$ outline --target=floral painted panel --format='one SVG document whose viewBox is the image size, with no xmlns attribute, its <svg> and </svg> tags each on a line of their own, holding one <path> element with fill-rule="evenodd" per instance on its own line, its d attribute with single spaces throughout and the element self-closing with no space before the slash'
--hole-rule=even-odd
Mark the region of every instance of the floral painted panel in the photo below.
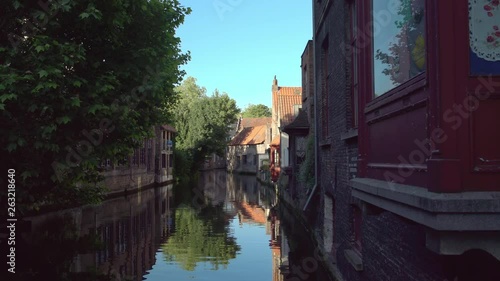
<svg viewBox="0 0 500 281">
<path fill-rule="evenodd" d="M 500 0 L 469 0 L 469 34 L 471 54 L 471 59 L 470 61 L 472 74 L 500 74 Z"/>
</svg>

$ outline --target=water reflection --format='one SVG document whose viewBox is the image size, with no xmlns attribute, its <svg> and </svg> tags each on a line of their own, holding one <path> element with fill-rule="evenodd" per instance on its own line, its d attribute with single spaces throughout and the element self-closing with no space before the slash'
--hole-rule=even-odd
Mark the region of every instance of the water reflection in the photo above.
<svg viewBox="0 0 500 281">
<path fill-rule="evenodd" d="M 288 269 L 301 260 L 288 259 L 290 243 L 280 220 L 281 213 L 274 189 L 260 184 L 254 176 L 229 175 L 222 171 L 202 173 L 197 184 L 167 186 L 148 190 L 129 196 L 107 201 L 100 205 L 71 209 L 29 218 L 32 230 L 21 234 L 18 269 L 17 280 L 166 280 L 264 280 L 282 281 L 295 280 L 295 276 L 288 274 Z M 297 256 L 298 250 L 294 248 L 291 254 Z M 303 280 L 317 280 L 308 278 Z"/>
<path fill-rule="evenodd" d="M 172 185 L 159 188 L 146 190 L 131 196 L 114 199 L 97 206 L 89 206 L 56 212 L 34 217 L 27 218 L 31 223 L 31 232 L 22 233 L 21 240 L 18 267 L 15 280 L 26 280 L 51 278 L 51 280 L 142 280 L 142 276 L 156 263 L 156 246 L 168 236 L 172 228 L 171 211 Z"/>
<path fill-rule="evenodd" d="M 168 262 L 156 265 L 147 277 L 148 280 L 160 280 L 166 273 L 176 280 L 194 279 L 211 280 L 270 280 L 272 272 L 272 261 L 269 246 L 269 223 L 267 219 L 269 210 L 276 201 L 276 195 L 267 187 L 261 186 L 254 176 L 229 175 L 224 171 L 202 172 L 197 185 L 179 186 L 175 188 L 177 206 L 174 213 L 175 227 L 172 236 L 168 238 L 161 247 L 162 258 Z"/>
</svg>

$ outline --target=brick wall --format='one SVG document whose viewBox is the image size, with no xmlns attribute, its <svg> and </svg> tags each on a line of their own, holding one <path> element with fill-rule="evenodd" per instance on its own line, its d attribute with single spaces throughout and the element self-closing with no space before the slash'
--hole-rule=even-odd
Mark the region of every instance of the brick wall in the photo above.
<svg viewBox="0 0 500 281">
<path fill-rule="evenodd" d="M 390 280 L 418 280 L 445 281 L 447 277 L 453 280 L 454 276 L 445 274 L 444 264 L 448 263 L 447 258 L 434 254 L 425 248 L 425 230 L 422 226 L 401 218 L 389 212 L 371 214 L 361 205 L 356 203 L 351 196 L 351 190 L 348 183 L 357 173 L 357 158 L 358 152 L 356 135 L 347 137 L 353 121 L 351 107 L 351 72 L 350 57 L 346 57 L 343 49 L 347 42 L 346 34 L 349 21 L 349 1 L 313 0 L 314 18 L 315 61 L 316 65 L 315 72 L 316 79 L 315 92 L 318 103 L 315 110 L 315 115 L 318 119 L 319 151 L 319 170 L 320 198 L 312 207 L 318 219 L 314 226 L 319 245 L 333 248 L 322 250 L 331 254 L 332 265 L 341 273 L 344 280 L 354 281 L 361 280 L 385 281 Z M 345 251 L 356 249 L 354 241 L 354 220 L 353 209 L 356 205 L 364 209 L 361 216 L 361 248 L 359 257 L 362 259 L 363 271 L 356 271 L 351 262 L 346 258 Z M 328 95 L 328 137 L 323 137 L 322 106 L 323 95 Z M 325 58 L 328 62 L 328 70 L 325 74 L 322 66 Z M 322 55 L 326 41 L 327 53 Z M 327 87 L 323 86 L 326 80 Z M 326 88 L 327 92 L 322 91 Z"/>
<path fill-rule="evenodd" d="M 317 243 L 331 257 L 331 270 L 339 273 L 343 280 L 401 281 L 406 280 L 445 281 L 500 280 L 500 262 L 483 251 L 473 250 L 458 256 L 439 256 L 426 248 L 426 230 L 423 226 L 388 212 L 363 204 L 352 197 L 348 181 L 357 176 L 358 146 L 357 134 L 353 128 L 351 89 L 351 58 L 344 55 L 349 51 L 343 49 L 350 44 L 347 35 L 347 29 L 350 22 L 350 0 L 341 1 L 323 0 L 313 0 L 315 80 L 314 91 L 316 98 L 315 116 L 318 121 L 319 190 L 305 214 L 312 227 Z M 355 252 L 360 260 L 363 268 L 360 272 L 355 269 L 356 264 L 347 253 Z M 302 59 L 302 66 L 307 55 L 305 50 Z M 289 203 L 294 200 L 285 197 Z M 307 102 L 307 98 L 303 96 L 303 101 Z M 328 109 L 326 115 L 323 107 Z"/>
</svg>

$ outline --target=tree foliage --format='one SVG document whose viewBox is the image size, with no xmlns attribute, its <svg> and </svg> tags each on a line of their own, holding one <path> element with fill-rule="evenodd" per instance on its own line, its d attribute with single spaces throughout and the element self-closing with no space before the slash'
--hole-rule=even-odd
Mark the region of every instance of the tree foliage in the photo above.
<svg viewBox="0 0 500 281">
<path fill-rule="evenodd" d="M 180 83 L 183 73 L 178 67 L 189 59 L 189 55 L 180 52 L 180 39 L 175 36 L 175 30 L 183 21 L 185 15 L 191 11 L 181 6 L 177 0 L 123 0 L 111 1 L 85 0 L 29 1 L 7 0 L 0 10 L 0 121 L 2 123 L 0 145 L 10 167 L 16 169 L 18 182 L 17 199 L 20 204 L 48 200 L 62 188 L 69 191 L 78 190 L 77 185 L 99 182 L 98 166 L 103 159 L 119 160 L 127 156 L 140 140 L 152 133 L 152 126 L 165 122 L 167 117 L 165 109 L 173 101 L 175 84 Z"/>
<path fill-rule="evenodd" d="M 265 105 L 261 104 L 249 104 L 242 112 L 242 117 L 247 118 L 266 117 L 271 117 L 272 115 L 271 109 Z"/>
<path fill-rule="evenodd" d="M 206 95 L 206 89 L 196 84 L 196 79 L 192 77 L 188 77 L 181 85 L 175 88 L 179 95 L 176 105 L 171 110 L 175 126 L 178 132 L 176 138 L 176 148 L 186 152 L 195 164 L 203 160 L 205 156 L 214 153 L 222 155 L 227 144 L 229 129 L 229 125 L 235 122 L 239 111 L 236 105 L 236 101 L 230 97 L 225 93 L 220 94 L 216 89 L 211 96 Z"/>
</svg>

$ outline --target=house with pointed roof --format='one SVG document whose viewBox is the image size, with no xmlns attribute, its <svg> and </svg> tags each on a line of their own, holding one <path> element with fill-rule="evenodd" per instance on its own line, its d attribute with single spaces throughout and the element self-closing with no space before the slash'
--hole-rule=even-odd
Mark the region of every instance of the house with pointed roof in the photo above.
<svg viewBox="0 0 500 281">
<path fill-rule="evenodd" d="M 276 182 L 282 169 L 289 166 L 289 135 L 283 131 L 284 127 L 291 123 L 298 114 L 299 110 L 302 106 L 302 87 L 287 87 L 279 86 L 275 75 L 273 80 L 272 89 L 272 143 L 270 151 L 271 159 L 270 169 L 272 181 Z"/>
<path fill-rule="evenodd" d="M 227 153 L 227 170 L 230 172 L 257 174 L 261 167 L 269 162 L 268 150 L 271 138 L 271 117 L 262 117 L 260 118 L 240 118 L 237 127 L 237 132 L 228 144 Z"/>
</svg>

